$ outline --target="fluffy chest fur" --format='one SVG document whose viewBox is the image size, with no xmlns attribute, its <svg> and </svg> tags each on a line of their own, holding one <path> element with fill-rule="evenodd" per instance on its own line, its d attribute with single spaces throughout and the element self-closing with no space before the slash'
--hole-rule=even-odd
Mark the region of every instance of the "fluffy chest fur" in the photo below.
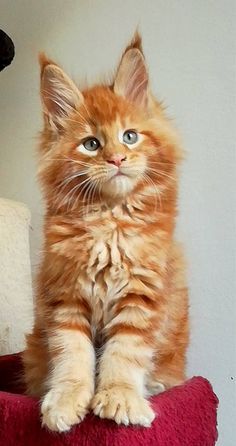
<svg viewBox="0 0 236 446">
<path fill-rule="evenodd" d="M 62 278 L 61 289 L 70 283 L 71 293 L 71 298 L 75 299 L 78 294 L 90 303 L 92 310 L 93 326 L 97 328 L 104 326 L 112 315 L 110 311 L 111 306 L 121 297 L 129 293 L 142 294 L 152 297 L 157 295 L 163 287 L 167 259 L 168 241 L 165 231 L 159 227 L 158 222 L 152 224 L 134 217 L 126 212 L 118 205 L 115 209 L 93 214 L 79 222 L 75 220 L 52 221 L 48 233 L 51 253 L 57 257 L 58 262 L 54 262 L 54 267 L 59 267 L 62 271 Z"/>
</svg>

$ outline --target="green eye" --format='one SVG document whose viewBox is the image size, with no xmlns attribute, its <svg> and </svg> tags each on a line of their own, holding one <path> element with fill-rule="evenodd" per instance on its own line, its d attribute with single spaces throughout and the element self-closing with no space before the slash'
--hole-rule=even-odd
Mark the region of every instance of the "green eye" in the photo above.
<svg viewBox="0 0 236 446">
<path fill-rule="evenodd" d="M 128 130 L 124 132 L 123 137 L 123 142 L 127 144 L 135 144 L 138 140 L 138 135 L 135 131 L 131 130 Z"/>
<path fill-rule="evenodd" d="M 96 138 L 89 138 L 83 142 L 83 145 L 86 150 L 91 151 L 96 151 L 101 145 L 98 139 Z"/>
</svg>

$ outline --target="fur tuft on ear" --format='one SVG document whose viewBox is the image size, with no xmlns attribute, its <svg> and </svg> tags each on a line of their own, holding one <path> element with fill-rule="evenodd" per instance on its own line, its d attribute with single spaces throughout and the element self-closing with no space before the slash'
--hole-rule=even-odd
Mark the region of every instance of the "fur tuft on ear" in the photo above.
<svg viewBox="0 0 236 446">
<path fill-rule="evenodd" d="M 57 65 L 52 59 L 48 58 L 44 52 L 40 52 L 38 56 L 38 59 L 41 71 L 41 77 L 45 67 L 48 65 L 53 65 L 57 66 Z"/>
<path fill-rule="evenodd" d="M 126 48 L 123 54 L 129 50 L 132 49 L 137 49 L 143 54 L 142 42 L 142 38 L 137 29 L 133 36 L 130 43 Z"/>
<path fill-rule="evenodd" d="M 136 104 L 141 107 L 146 107 L 148 100 L 148 73 L 142 49 L 142 44 L 141 37 L 138 32 L 136 32 L 131 42 L 127 47 L 124 52 L 122 56 L 120 64 L 119 64 L 113 88 L 115 93 L 119 95 L 124 96 L 128 100 Z"/>
<path fill-rule="evenodd" d="M 62 128 L 66 117 L 67 117 L 76 109 L 80 106 L 83 101 L 83 96 L 72 80 L 68 77 L 60 67 L 47 57 L 44 53 L 39 53 L 39 59 L 41 70 L 41 96 L 43 104 L 43 110 L 48 119 L 50 125 L 58 130 Z"/>
</svg>

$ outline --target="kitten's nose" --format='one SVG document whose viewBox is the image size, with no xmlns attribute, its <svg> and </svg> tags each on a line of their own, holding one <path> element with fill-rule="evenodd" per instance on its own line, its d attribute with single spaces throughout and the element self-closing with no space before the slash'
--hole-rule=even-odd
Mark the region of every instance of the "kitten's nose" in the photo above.
<svg viewBox="0 0 236 446">
<path fill-rule="evenodd" d="M 123 155 L 125 154 L 117 154 L 113 155 L 109 160 L 107 160 L 108 163 L 113 164 L 118 167 L 121 165 L 122 161 L 125 161 L 126 160 L 126 156 Z"/>
</svg>

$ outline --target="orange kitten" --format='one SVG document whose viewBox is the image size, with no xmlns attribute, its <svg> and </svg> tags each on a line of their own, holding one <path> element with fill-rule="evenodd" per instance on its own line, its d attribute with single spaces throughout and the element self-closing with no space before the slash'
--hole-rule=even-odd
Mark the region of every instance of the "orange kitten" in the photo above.
<svg viewBox="0 0 236 446">
<path fill-rule="evenodd" d="M 24 354 L 25 377 L 29 394 L 43 397 L 41 409 L 43 424 L 53 431 L 65 431 L 82 420 L 90 408 L 100 417 L 113 419 L 118 423 L 150 426 L 155 416 L 147 398 L 183 381 L 185 377 L 185 355 L 188 342 L 188 302 L 182 254 L 173 237 L 176 212 L 177 178 L 176 167 L 181 158 L 181 151 L 177 137 L 161 106 L 151 95 L 147 69 L 141 46 L 141 38 L 137 34 L 124 52 L 112 86 L 99 85 L 82 92 L 55 63 L 41 56 L 41 93 L 44 116 L 44 127 L 41 138 L 39 175 L 46 203 L 44 255 L 38 279 L 33 333 L 27 337 L 27 348 Z"/>
</svg>

